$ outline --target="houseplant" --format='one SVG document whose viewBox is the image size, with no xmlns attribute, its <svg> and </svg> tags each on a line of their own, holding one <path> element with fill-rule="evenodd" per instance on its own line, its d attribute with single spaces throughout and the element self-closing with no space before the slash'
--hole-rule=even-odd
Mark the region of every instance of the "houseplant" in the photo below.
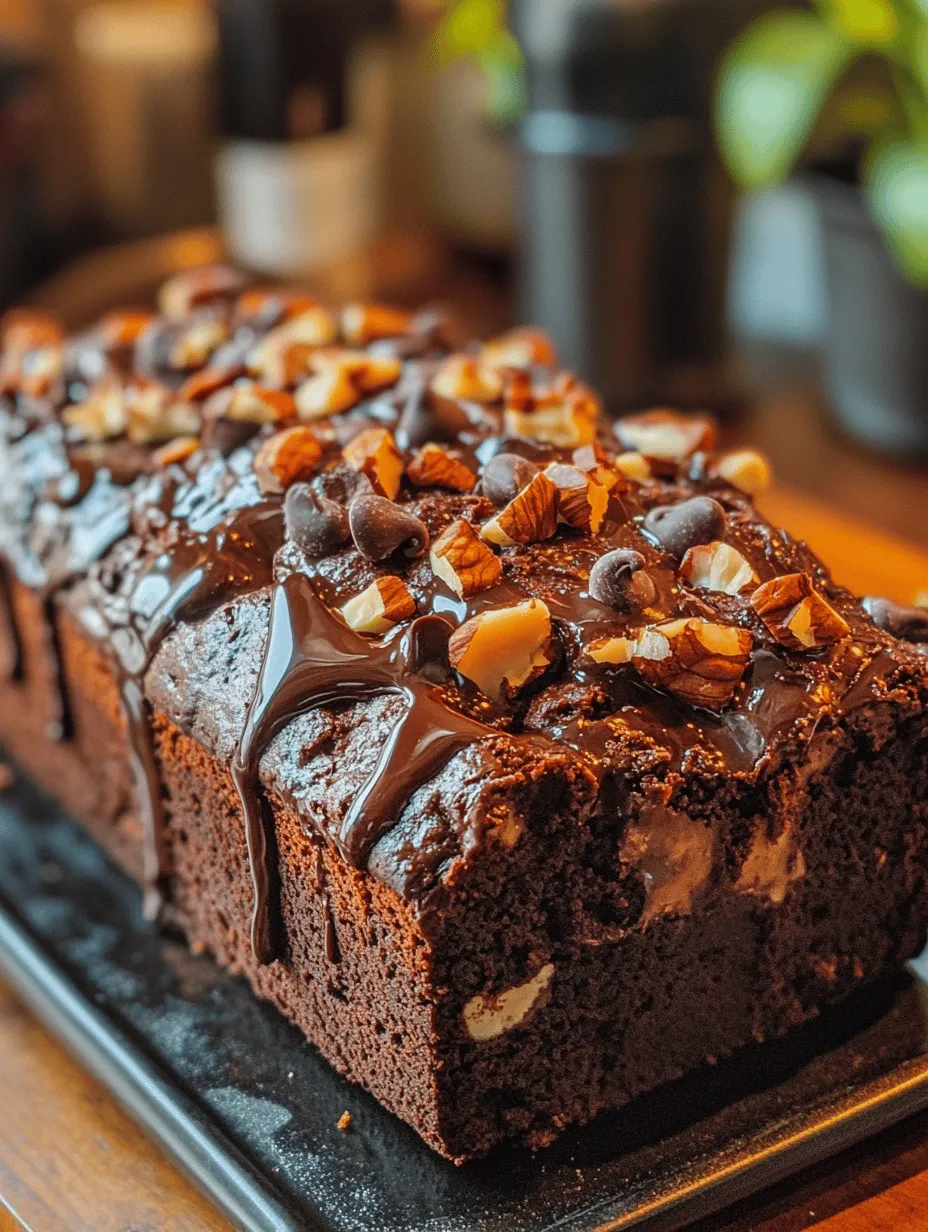
<svg viewBox="0 0 928 1232">
<path fill-rule="evenodd" d="M 778 10 L 762 16 L 743 31 L 722 59 L 716 101 L 716 130 L 722 155 L 736 181 L 748 188 L 770 187 L 785 178 L 824 130 L 845 154 L 837 170 L 813 179 L 822 210 L 825 265 L 830 295 L 830 322 L 825 351 L 825 379 L 833 406 L 844 425 L 861 440 L 902 453 L 928 455 L 928 3 L 924 0 L 817 0 L 813 10 Z"/>
</svg>

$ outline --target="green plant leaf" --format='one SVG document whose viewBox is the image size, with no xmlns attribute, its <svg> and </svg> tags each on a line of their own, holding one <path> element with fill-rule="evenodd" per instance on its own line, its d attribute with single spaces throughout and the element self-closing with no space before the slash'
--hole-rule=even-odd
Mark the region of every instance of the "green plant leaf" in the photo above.
<svg viewBox="0 0 928 1232">
<path fill-rule="evenodd" d="M 437 43 L 439 54 L 445 60 L 466 56 L 479 56 L 495 43 L 506 30 L 506 14 L 504 0 L 457 0 L 448 13 L 437 32 Z"/>
<path fill-rule="evenodd" d="M 864 186 L 870 210 L 885 239 L 899 268 L 916 285 L 928 287 L 928 144 L 910 140 L 898 140 L 880 146 L 871 154 L 864 168 Z"/>
<path fill-rule="evenodd" d="M 775 11 L 752 23 L 733 43 L 722 61 L 716 101 L 716 129 L 721 152 L 733 177 L 746 187 L 769 186 L 782 180 L 791 169 L 807 141 L 822 104 L 853 52 L 852 45 L 816 14 L 799 11 Z"/>
<path fill-rule="evenodd" d="M 926 105 L 928 105 L 928 23 L 921 25 L 917 30 L 912 41 L 912 59 L 914 71 L 926 95 Z"/>
<path fill-rule="evenodd" d="M 884 46 L 893 42 L 899 32 L 899 19 L 892 0 L 822 0 L 827 13 L 836 26 L 849 40 L 876 47 Z"/>
<path fill-rule="evenodd" d="M 527 103 L 524 64 L 524 59 L 519 44 L 511 34 L 505 32 L 478 57 L 487 81 L 487 110 L 490 117 L 496 123 L 505 125 L 517 121 L 523 114 Z"/>
</svg>

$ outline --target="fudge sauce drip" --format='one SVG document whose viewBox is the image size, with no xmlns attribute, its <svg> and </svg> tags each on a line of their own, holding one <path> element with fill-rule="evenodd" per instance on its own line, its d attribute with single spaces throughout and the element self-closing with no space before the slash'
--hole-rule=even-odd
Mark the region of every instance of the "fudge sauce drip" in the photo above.
<svg viewBox="0 0 928 1232">
<path fill-rule="evenodd" d="M 499 735 L 498 731 L 451 709 L 445 702 L 441 686 L 419 673 L 414 658 L 414 641 L 430 622 L 446 623 L 436 616 L 417 617 L 403 636 L 381 643 L 355 633 L 319 599 L 308 576 L 295 572 L 277 586 L 273 596 L 268 639 L 258 680 L 232 769 L 246 821 L 246 833 L 254 893 L 252 944 L 256 960 L 265 964 L 277 956 L 278 919 L 270 898 L 276 879 L 270 856 L 272 844 L 262 807 L 258 769 L 261 754 L 275 735 L 297 716 L 323 705 L 368 700 L 388 693 L 402 698 L 405 710 L 380 752 L 375 769 L 353 802 L 332 840 L 346 860 L 360 866 L 416 788 L 434 776 L 456 751 L 483 737 Z"/>
<path fill-rule="evenodd" d="M 147 915 L 153 916 L 162 904 L 165 874 L 164 814 L 160 778 L 153 750 L 150 707 L 144 695 L 144 677 L 162 641 L 181 622 L 198 620 L 234 598 L 251 594 L 271 584 L 273 556 L 282 539 L 282 517 L 279 503 L 270 501 L 233 511 L 207 532 L 181 529 L 171 546 L 157 554 L 135 583 L 129 603 L 127 624 L 111 631 L 119 677 L 121 699 L 129 736 L 132 771 L 145 841 L 144 864 Z"/>
<path fill-rule="evenodd" d="M 163 437 L 90 439 L 76 446 L 57 416 L 61 391 L 43 405 L 18 393 L 0 400 L 0 445 L 6 482 L 0 490 L 0 550 L 17 580 L 33 588 L 44 606 L 46 658 L 58 664 L 50 596 L 65 583 L 91 575 L 62 602 L 79 603 L 97 562 L 114 572 L 116 594 L 91 597 L 82 613 L 116 663 L 145 838 L 146 906 L 156 908 L 167 872 L 161 782 L 154 754 L 145 676 L 165 636 L 231 602 L 273 587 L 269 640 L 231 770 L 241 797 L 254 891 L 253 946 L 261 963 L 274 958 L 280 927 L 274 836 L 258 773 L 262 752 L 290 720 L 315 708 L 393 695 L 402 710 L 369 778 L 329 837 L 345 859 L 362 867 L 413 793 L 466 745 L 498 736 L 580 759 L 593 775 L 628 765 L 630 749 L 659 777 L 679 772 L 756 778 L 784 742 L 809 738 L 816 728 L 885 693 L 903 659 L 803 547 L 758 521 L 749 500 L 714 472 L 713 440 L 693 440 L 698 453 L 669 460 L 652 457 L 644 439 L 663 412 L 616 431 L 620 450 L 641 450 L 643 480 L 616 484 L 599 534 L 559 528 L 554 537 L 502 549 L 502 579 L 493 587 L 462 600 L 431 573 L 427 562 L 392 561 L 417 602 L 417 616 L 378 640 L 351 631 L 335 609 L 370 582 L 370 569 L 357 553 L 312 564 L 312 576 L 273 563 L 283 538 L 280 498 L 262 499 L 253 469 L 254 446 L 234 452 L 210 436 L 265 433 L 261 418 L 243 423 L 202 406 L 202 447 L 187 464 L 196 477 L 160 470 L 151 450 Z M 282 352 L 251 362 L 252 347 L 269 330 L 309 307 L 278 295 L 230 304 L 241 289 L 240 275 L 215 270 L 190 272 L 171 282 L 162 317 L 137 334 L 127 330 L 117 357 L 80 346 L 65 366 L 64 387 L 76 403 L 108 372 L 130 382 L 147 373 L 175 391 L 209 369 L 204 389 L 218 392 L 248 371 L 278 399 L 306 378 L 305 355 L 320 344 L 299 341 L 300 326 Z M 499 453 L 515 453 L 542 469 L 548 461 L 572 462 L 573 450 L 511 433 L 501 395 L 492 405 L 472 402 L 469 393 L 436 396 L 431 384 L 447 345 L 421 314 L 405 336 L 342 338 L 372 356 L 402 358 L 402 372 L 395 384 L 315 422 L 329 465 L 362 428 L 388 428 L 402 451 L 446 441 L 474 472 Z M 486 724 L 457 710 L 461 694 L 418 661 L 416 646 L 485 610 L 517 603 L 538 598 L 548 605 L 559 646 L 549 675 L 519 698 L 510 712 L 486 711 Z M 683 616 L 750 629 L 755 640 L 751 662 L 723 710 L 706 710 L 650 685 L 631 665 L 596 665 L 585 652 L 591 642 Z M 795 572 L 810 576 L 851 625 L 852 641 L 799 653 L 773 644 L 742 596 L 690 586 L 681 572 L 681 550 L 712 535 L 741 552 L 760 582 Z M 613 608 L 587 594 L 586 580 L 603 555 L 621 547 L 643 557 L 654 590 L 639 611 Z M 695 497 L 724 511 L 701 527 L 643 524 L 657 506 L 679 506 Z M 453 496 L 402 491 L 397 501 L 431 505 L 433 537 L 443 529 Z M 222 318 L 232 335 L 218 349 L 196 358 L 197 331 Z M 534 398 L 534 369 L 521 380 L 528 414 L 549 404 Z M 673 861 L 649 842 L 656 885 Z M 600 425 L 605 461 L 618 452 L 611 427 Z M 67 700 L 62 691 L 53 721 L 67 734 Z M 172 350 L 182 343 L 195 357 L 176 368 Z M 11 672 L 23 672 L 13 625 Z M 528 734 L 513 736 L 506 729 L 514 722 Z M 12 598 L 0 598 L 12 619 Z M 48 675 L 63 681 L 58 665 Z"/>
<path fill-rule="evenodd" d="M 14 605 L 11 581 L 6 568 L 0 566 L 0 619 L 2 619 L 9 648 L 8 656 L 2 668 L 8 680 L 17 683 L 22 681 L 24 673 L 24 655 L 21 635 Z"/>
<path fill-rule="evenodd" d="M 0 550 L 15 575 L 37 593 L 36 615 L 40 623 L 37 642 L 41 649 L 42 671 L 48 687 L 47 733 L 50 739 L 65 740 L 70 734 L 70 712 L 56 620 L 55 592 L 84 573 L 129 531 L 131 484 L 139 474 L 139 450 L 124 450 L 123 444 L 91 455 L 83 447 L 66 447 L 59 424 L 36 421 L 17 436 L 8 415 L 2 421 L 10 465 L 7 469 L 14 489 L 2 499 L 3 537 Z M 11 680 L 22 680 L 25 664 L 9 578 L 4 576 L 0 591 L 14 652 L 7 667 Z"/>
</svg>

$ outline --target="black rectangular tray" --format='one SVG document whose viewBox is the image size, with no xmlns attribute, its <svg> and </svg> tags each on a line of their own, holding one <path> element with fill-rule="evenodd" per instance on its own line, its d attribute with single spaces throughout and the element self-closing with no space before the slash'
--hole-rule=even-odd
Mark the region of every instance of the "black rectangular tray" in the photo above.
<svg viewBox="0 0 928 1232">
<path fill-rule="evenodd" d="M 297 1031 L 239 981 L 142 921 L 138 890 L 58 808 L 22 780 L 0 798 L 0 972 L 48 1026 L 79 1056 L 228 1217 L 243 1230 L 353 1232 L 598 1232 L 644 1226 L 651 1232 L 676 1229 L 928 1106 L 928 1070 L 922 985 L 917 965 L 771 1045 L 751 1046 L 723 1064 L 696 1073 L 560 1139 L 537 1155 L 515 1149 L 458 1169 L 440 1158 L 368 1095 L 336 1075 Z M 348 1133 L 335 1126 L 344 1110 L 352 1115 Z"/>
</svg>

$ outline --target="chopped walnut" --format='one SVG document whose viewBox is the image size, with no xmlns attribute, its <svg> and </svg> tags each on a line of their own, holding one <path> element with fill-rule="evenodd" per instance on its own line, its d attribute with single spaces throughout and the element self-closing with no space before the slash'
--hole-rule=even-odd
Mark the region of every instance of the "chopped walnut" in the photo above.
<svg viewBox="0 0 928 1232">
<path fill-rule="evenodd" d="M 500 546 L 512 546 L 518 543 L 527 544 L 551 538 L 557 529 L 556 486 L 546 474 L 539 472 L 532 479 L 514 498 L 511 502 L 481 528 L 481 537 Z"/>
<path fill-rule="evenodd" d="M 310 359 L 317 349 L 328 347 L 336 341 L 338 329 L 336 320 L 329 311 L 320 305 L 314 305 L 272 329 L 258 342 L 247 357 L 248 368 L 262 383 L 279 388 L 285 388 L 294 384 L 307 372 Z"/>
<path fill-rule="evenodd" d="M 431 544 L 430 560 L 433 573 L 444 581 L 455 594 L 464 598 L 488 589 L 497 584 L 502 576 L 502 568 L 499 560 L 492 551 L 479 537 L 469 522 L 459 519 L 451 523 L 445 531 Z"/>
<path fill-rule="evenodd" d="M 449 356 L 443 363 L 431 381 L 430 390 L 438 396 L 450 399 L 461 399 L 484 404 L 491 404 L 499 401 L 503 394 L 503 382 L 499 374 L 492 368 L 482 366 L 475 357 L 463 354 Z"/>
<path fill-rule="evenodd" d="M 198 451 L 200 444 L 199 438 L 195 436 L 178 436 L 157 448 L 152 454 L 152 462 L 157 467 L 165 467 L 181 464 Z"/>
<path fill-rule="evenodd" d="M 470 680 L 486 695 L 495 700 L 512 697 L 546 670 L 552 661 L 552 628 L 549 610 L 541 600 L 528 600 L 513 606 L 484 611 L 466 621 L 454 631 L 449 642 L 449 658 L 452 665 L 460 674 Z"/>
<path fill-rule="evenodd" d="M 774 578 L 760 585 L 751 596 L 751 604 L 767 629 L 780 644 L 796 650 L 814 649 L 839 640 L 851 633 L 848 624 L 827 602 L 814 587 L 811 577 L 804 573 L 795 573 Z"/>
<path fill-rule="evenodd" d="M 397 624 L 412 617 L 417 609 L 415 603 L 402 579 L 394 576 L 384 576 L 375 580 L 362 592 L 344 604 L 340 610 L 347 624 L 355 631 L 377 635 L 387 633 Z"/>
<path fill-rule="evenodd" d="M 367 303 L 359 303 L 346 306 L 341 315 L 342 335 L 351 346 L 365 346 L 374 341 L 402 336 L 410 331 L 415 319 L 414 314 L 377 304 Z"/>
<path fill-rule="evenodd" d="M 503 335 L 486 343 L 480 353 L 481 363 L 490 368 L 503 369 L 509 368 L 526 370 L 535 367 L 553 368 L 557 361 L 554 345 L 548 334 L 534 327 L 516 327 Z"/>
<path fill-rule="evenodd" d="M 201 427 L 201 418 L 198 408 L 191 404 L 180 400 L 166 387 L 155 381 L 135 381 L 125 389 L 126 407 L 126 432 L 130 440 L 142 444 L 170 441 L 179 436 L 197 436 Z"/>
<path fill-rule="evenodd" d="M 589 534 L 596 534 L 600 529 L 609 505 L 609 490 L 575 466 L 559 463 L 550 463 L 543 473 L 555 484 L 557 513 L 559 520 L 574 528 Z"/>
<path fill-rule="evenodd" d="M 641 676 L 655 687 L 666 690 L 694 705 L 720 710 L 729 703 L 749 663 L 753 640 L 749 631 L 738 627 L 718 624 L 696 617 L 668 621 L 645 628 L 637 641 L 633 657 L 634 664 Z"/>
<path fill-rule="evenodd" d="M 509 383 L 505 394 L 504 427 L 507 433 L 563 448 L 573 448 L 594 443 L 600 408 L 599 400 L 593 392 L 570 374 L 562 372 L 549 384 L 527 388 L 523 381 L 515 380 Z"/>
<path fill-rule="evenodd" d="M 309 421 L 347 411 L 359 403 L 365 395 L 376 393 L 396 383 L 402 372 L 401 362 L 393 357 L 381 357 L 342 348 L 328 348 L 314 352 L 308 362 L 313 374 L 297 388 L 296 400 L 300 418 Z"/>
<path fill-rule="evenodd" d="M 255 455 L 253 466 L 262 491 L 269 494 L 285 492 L 293 483 L 309 480 L 318 469 L 323 456 L 323 447 L 312 431 L 304 426 L 298 425 L 282 430 L 263 442 Z"/>
<path fill-rule="evenodd" d="M 403 471 L 403 461 L 391 433 L 387 429 L 371 428 L 362 432 L 346 445 L 343 451 L 344 458 L 354 470 L 364 474 L 370 480 L 375 492 L 391 500 L 395 499 L 400 487 Z"/>
<path fill-rule="evenodd" d="M 705 416 L 681 413 L 664 408 L 657 409 L 620 418 L 615 425 L 615 434 L 624 448 L 656 460 L 680 463 L 698 451 L 714 448 L 718 432 L 713 421 Z"/>
<path fill-rule="evenodd" d="M 477 483 L 477 476 L 453 451 L 434 444 L 426 444 L 423 448 L 417 451 L 407 466 L 406 473 L 411 483 L 417 487 L 440 487 L 460 492 L 470 492 Z"/>
<path fill-rule="evenodd" d="M 78 431 L 85 441 L 100 442 L 119 437 L 125 432 L 128 421 L 128 410 L 125 392 L 117 380 L 105 379 L 93 387 L 84 402 L 65 407 L 62 413 L 62 421 L 69 427 Z"/>
<path fill-rule="evenodd" d="M 721 541 L 713 541 L 689 548 L 682 560 L 680 567 L 681 575 L 694 587 L 734 596 L 757 583 L 758 579 L 751 565 L 737 549 Z"/>
</svg>

